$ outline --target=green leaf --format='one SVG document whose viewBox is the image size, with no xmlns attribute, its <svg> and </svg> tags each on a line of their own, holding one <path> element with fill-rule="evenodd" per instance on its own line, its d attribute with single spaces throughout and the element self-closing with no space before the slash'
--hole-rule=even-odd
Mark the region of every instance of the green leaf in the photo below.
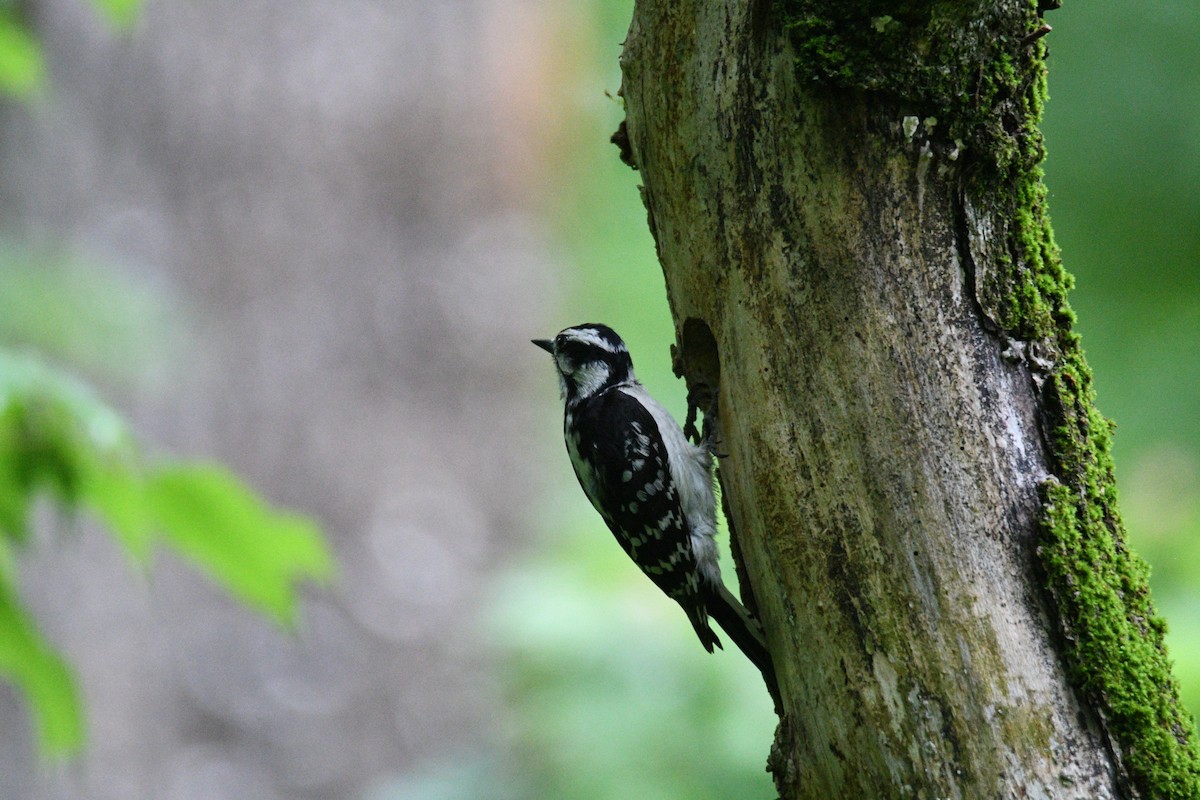
<svg viewBox="0 0 1200 800">
<path fill-rule="evenodd" d="M 50 369 L 34 358 L 0 351 L 0 532 L 18 541 L 24 538 L 31 501 L 39 491 L 50 490 L 69 505 L 77 503 L 93 478 L 104 474 L 100 467 L 102 461 L 115 461 L 132 455 L 132 448 L 127 432 L 118 417 L 80 384 Z"/>
<path fill-rule="evenodd" d="M 29 513 L 30 496 L 26 485 L 22 478 L 14 432 L 7 414 L 0 410 L 0 534 L 15 541 L 22 541 L 26 538 Z"/>
<path fill-rule="evenodd" d="M 85 489 L 87 503 L 111 529 L 131 556 L 143 566 L 148 562 L 156 532 L 153 511 L 148 502 L 144 478 L 138 470 L 120 460 L 113 459 L 102 467 L 92 471 Z"/>
<path fill-rule="evenodd" d="M 293 584 L 302 579 L 327 579 L 332 571 L 332 559 L 316 526 L 304 517 L 273 511 L 222 467 L 214 465 L 201 466 L 176 464 L 154 469 L 146 480 L 146 498 L 158 526 L 169 543 L 208 571 L 234 595 L 274 617 L 279 622 L 290 625 L 295 615 L 296 597 Z"/>
<path fill-rule="evenodd" d="M 27 27 L 8 14 L 2 14 L 0 18 L 0 93 L 12 97 L 23 97 L 28 95 L 40 86 L 43 80 L 45 71 L 41 47 L 39 43 Z"/>
<path fill-rule="evenodd" d="M 85 726 L 77 686 L 71 671 L 59 655 L 40 635 L 17 599 L 11 585 L 0 572 L 0 672 L 21 689 L 28 699 L 40 741 L 48 754 L 59 756 L 78 750 L 83 740 Z"/>
<path fill-rule="evenodd" d="M 0 409 L 6 409 L 14 403 L 26 405 L 55 405 L 61 407 L 63 413 L 72 419 L 81 439 L 87 439 L 80 444 L 95 451 L 107 451 L 129 446 L 131 440 L 126 427 L 118 415 L 100 400 L 90 388 L 66 374 L 50 367 L 34 356 L 0 349 Z M 32 403 L 30 398 L 38 398 L 38 403 Z"/>
<path fill-rule="evenodd" d="M 288 626 L 295 618 L 300 580 L 328 578 L 333 561 L 316 526 L 303 517 L 274 510 L 226 470 L 216 465 L 145 464 L 120 418 L 80 383 L 34 358 L 0 350 L 0 676 L 12 680 L 27 696 L 44 750 L 56 754 L 79 748 L 83 735 L 82 713 L 72 675 L 56 652 L 41 638 L 14 591 L 17 570 L 14 549 L 25 537 L 31 505 L 39 493 L 48 493 L 69 508 L 88 508 L 105 522 L 128 552 L 144 565 L 160 537 L 204 569 L 233 595 Z"/>
</svg>

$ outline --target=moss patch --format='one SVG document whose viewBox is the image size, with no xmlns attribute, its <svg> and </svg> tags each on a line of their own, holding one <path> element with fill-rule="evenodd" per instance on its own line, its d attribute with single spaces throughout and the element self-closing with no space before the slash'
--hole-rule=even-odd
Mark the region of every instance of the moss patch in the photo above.
<svg viewBox="0 0 1200 800">
<path fill-rule="evenodd" d="M 1012 8 L 992 1 L 890 2 L 879 0 L 790 0 L 782 4 L 783 20 L 797 53 L 796 65 L 801 77 L 827 87 L 870 92 L 892 98 L 924 117 L 935 116 L 949 141 L 960 141 L 975 155 L 1003 169 L 1020 155 L 1020 140 L 1015 135 L 1028 115 L 1021 105 L 1030 73 L 1020 68 L 1029 51 L 1041 48 L 1026 38 L 1042 24 L 1032 5 L 1025 15 L 1012 14 Z"/>
<path fill-rule="evenodd" d="M 1140 796 L 1183 800 L 1200 797 L 1200 754 L 1193 720 L 1179 703 L 1179 691 L 1163 641 L 1165 626 L 1150 599 L 1147 565 L 1127 547 L 1117 505 L 1117 494 L 1110 448 L 1111 424 L 1096 410 L 1091 375 L 1074 334 L 1063 328 L 1061 342 L 1067 346 L 1043 386 L 1043 424 L 1055 475 L 1040 486 L 1044 510 L 1039 555 L 1066 644 L 1070 677 L 1102 719 L 1109 737 L 1116 743 L 1123 778 L 1137 789 Z"/>
<path fill-rule="evenodd" d="M 801 76 L 825 88 L 871 93 L 903 112 L 938 118 L 938 133 L 967 146 L 960 173 L 963 201 L 989 220 L 992 242 L 963 258 L 987 261 L 975 264 L 980 307 L 1003 336 L 1026 342 L 1041 393 L 1042 423 L 1053 477 L 1042 485 L 1043 516 L 1039 557 L 1063 636 L 1069 674 L 1082 695 L 1101 717 L 1119 759 L 1122 780 L 1136 797 L 1200 798 L 1200 757 L 1194 723 L 1180 705 L 1177 686 L 1163 642 L 1164 625 L 1150 601 L 1146 565 L 1128 549 L 1118 511 L 1110 447 L 1111 426 L 1096 409 L 1092 382 L 1066 298 L 1073 281 L 1064 269 L 1050 228 L 1041 163 L 1045 154 L 1039 127 L 1046 91 L 1045 49 L 1036 2 L 885 2 L 881 0 L 789 0 L 781 5 Z"/>
</svg>

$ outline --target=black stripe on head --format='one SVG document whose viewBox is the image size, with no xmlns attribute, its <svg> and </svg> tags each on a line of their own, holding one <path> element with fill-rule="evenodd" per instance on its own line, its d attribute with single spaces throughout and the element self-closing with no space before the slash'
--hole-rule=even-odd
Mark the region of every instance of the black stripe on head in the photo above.
<svg viewBox="0 0 1200 800">
<path fill-rule="evenodd" d="M 559 339 L 563 341 L 575 341 L 592 346 L 612 354 L 623 353 L 628 353 L 627 347 L 619 335 L 606 325 L 595 323 L 586 323 L 566 329 L 559 334 Z"/>
<path fill-rule="evenodd" d="M 608 326 L 595 323 L 586 323 L 568 328 L 559 333 L 553 342 L 555 356 L 561 373 L 566 381 L 566 392 L 568 399 L 588 397 L 607 387 L 624 382 L 632 378 L 632 362 L 624 341 Z"/>
</svg>

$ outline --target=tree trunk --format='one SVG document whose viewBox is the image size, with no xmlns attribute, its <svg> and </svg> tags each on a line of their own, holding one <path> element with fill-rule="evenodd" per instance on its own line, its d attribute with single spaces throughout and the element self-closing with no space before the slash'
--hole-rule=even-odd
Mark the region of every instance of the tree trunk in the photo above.
<svg viewBox="0 0 1200 800">
<path fill-rule="evenodd" d="M 1197 797 L 1200 771 L 1192 722 L 1180 708 L 1141 562 L 1126 549 L 1116 505 L 1106 422 L 1098 413 L 1065 296 L 1068 286 L 1046 218 L 1039 122 L 1044 86 L 1044 23 L 1029 2 L 897 3 L 743 0 L 638 0 L 622 59 L 627 121 L 614 139 L 644 180 L 643 194 L 679 332 L 678 366 L 696 396 L 716 394 L 722 484 L 747 598 L 763 619 L 777 668 L 784 709 L 770 763 L 782 798 Z"/>
</svg>

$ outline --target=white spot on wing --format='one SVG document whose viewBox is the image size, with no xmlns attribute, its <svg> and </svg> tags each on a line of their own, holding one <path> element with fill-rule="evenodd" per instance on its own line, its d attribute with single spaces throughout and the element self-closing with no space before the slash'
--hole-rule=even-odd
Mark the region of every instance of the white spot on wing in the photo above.
<svg viewBox="0 0 1200 800">
<path fill-rule="evenodd" d="M 668 495 L 677 494 L 689 534 L 691 550 L 701 573 L 708 582 L 720 584 L 720 577 L 715 540 L 715 500 L 712 487 L 711 456 L 706 448 L 693 445 L 687 440 L 678 424 L 666 409 L 660 404 L 638 383 L 620 386 L 620 390 L 641 403 L 651 415 L 655 422 L 666 449 L 670 475 L 665 487 Z"/>
</svg>

